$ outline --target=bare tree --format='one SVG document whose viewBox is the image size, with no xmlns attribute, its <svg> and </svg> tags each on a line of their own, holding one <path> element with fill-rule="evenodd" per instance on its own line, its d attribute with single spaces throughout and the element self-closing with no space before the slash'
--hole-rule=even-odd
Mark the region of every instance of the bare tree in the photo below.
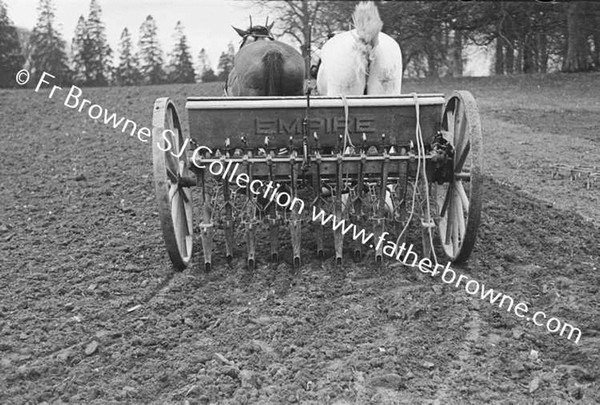
<svg viewBox="0 0 600 405">
<path fill-rule="evenodd" d="M 403 55 L 403 65 L 410 74 L 432 76 L 451 74 L 457 76 L 462 75 L 463 63 L 463 48 L 472 45 L 495 48 L 495 62 L 493 71 L 498 74 L 546 72 L 550 66 L 559 67 L 562 61 L 564 71 L 580 71 L 600 68 L 600 16 L 600 3 L 575 1 L 570 3 L 526 2 L 428 2 L 422 1 L 408 2 L 376 0 L 383 23 L 383 32 L 389 34 L 400 44 Z M 277 1 L 255 0 L 255 4 L 259 4 L 272 12 L 272 16 L 276 21 L 274 34 L 288 36 L 299 45 L 303 55 L 307 57 L 307 26 L 312 26 L 312 47 L 319 48 L 329 35 L 339 30 L 351 29 L 351 16 L 357 1 L 329 1 L 295 0 Z"/>
<path fill-rule="evenodd" d="M 310 61 L 308 60 L 309 46 L 320 47 L 330 35 L 341 29 L 348 29 L 352 11 L 357 1 L 338 1 L 294 0 L 277 1 L 255 0 L 255 3 L 271 12 L 275 21 L 273 32 L 275 36 L 288 36 L 296 42 L 306 62 L 307 72 L 310 67 Z M 312 44 L 308 44 L 310 37 Z"/>
<path fill-rule="evenodd" d="M 587 2 L 577 2 L 570 2 L 567 7 L 567 50 L 562 69 L 563 71 L 568 72 L 588 71 L 592 69 L 592 56 L 588 40 L 588 35 L 590 31 L 588 23 L 589 19 L 587 14 L 590 8 Z"/>
</svg>

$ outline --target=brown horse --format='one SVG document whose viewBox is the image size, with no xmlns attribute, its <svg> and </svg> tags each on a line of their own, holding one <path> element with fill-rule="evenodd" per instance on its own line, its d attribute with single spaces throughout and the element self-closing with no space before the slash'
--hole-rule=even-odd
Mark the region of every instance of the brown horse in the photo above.
<svg viewBox="0 0 600 405">
<path fill-rule="evenodd" d="M 270 31 L 273 25 L 255 26 L 251 26 L 246 31 L 233 27 L 243 39 L 239 50 L 234 59 L 234 65 L 228 77 L 225 90 L 225 94 L 229 96 L 283 96 L 304 95 L 305 62 L 300 53 L 290 46 L 274 39 Z"/>
</svg>

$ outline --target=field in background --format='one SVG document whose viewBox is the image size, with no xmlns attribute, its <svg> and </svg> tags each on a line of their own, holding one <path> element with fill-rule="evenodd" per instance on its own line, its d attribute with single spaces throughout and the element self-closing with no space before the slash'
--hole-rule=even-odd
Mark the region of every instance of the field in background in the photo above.
<svg viewBox="0 0 600 405">
<path fill-rule="evenodd" d="M 336 403 L 600 403 L 600 227 L 600 184 L 587 191 L 582 180 L 552 179 L 552 163 L 598 164 L 599 150 L 600 75 L 587 74 L 405 81 L 404 92 L 450 92 L 453 88 L 471 90 L 479 103 L 483 122 L 486 180 L 481 228 L 473 255 L 459 270 L 472 278 L 582 329 L 580 344 L 551 334 L 504 311 L 390 260 L 377 267 L 369 256 L 363 262 L 332 266 L 332 246 L 324 262 L 314 258 L 308 227 L 303 234 L 303 267 L 294 273 L 290 265 L 289 238 L 282 238 L 282 261 L 276 265 L 260 259 L 255 273 L 247 273 L 244 264 L 245 245 L 241 239 L 232 264 L 225 263 L 222 243 L 216 246 L 213 272 L 200 272 L 200 237 L 196 235 L 193 265 L 184 272 L 173 272 L 162 239 L 155 200 L 150 145 L 90 119 L 87 114 L 63 106 L 64 96 L 48 100 L 48 91 L 18 90 L 0 91 L 0 266 L 0 403 L 117 403 Z M 218 84 L 83 89 L 83 97 L 141 125 L 151 126 L 152 105 L 157 97 L 172 96 L 185 120 L 184 100 L 188 96 L 223 94 Z M 268 250 L 263 240 L 257 251 Z"/>
<path fill-rule="evenodd" d="M 585 190 L 585 180 L 571 182 L 567 179 L 552 180 L 553 164 L 560 164 L 596 166 L 596 172 L 600 172 L 600 73 L 578 75 L 562 74 L 540 75 L 520 75 L 501 77 L 443 79 L 437 80 L 410 80 L 405 82 L 402 92 L 441 92 L 448 94 L 454 90 L 470 90 L 474 95 L 480 108 L 484 137 L 485 171 L 497 180 L 517 186 L 529 194 L 542 199 L 559 208 L 576 210 L 586 218 L 600 225 L 600 181 L 596 182 L 595 190 Z"/>
</svg>

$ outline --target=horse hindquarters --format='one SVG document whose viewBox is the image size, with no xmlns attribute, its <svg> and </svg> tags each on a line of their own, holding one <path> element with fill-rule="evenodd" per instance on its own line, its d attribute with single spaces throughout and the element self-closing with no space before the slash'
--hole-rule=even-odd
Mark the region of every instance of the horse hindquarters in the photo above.
<svg viewBox="0 0 600 405">
<path fill-rule="evenodd" d="M 305 94 L 304 84 L 305 78 L 305 62 L 303 58 L 299 55 L 287 57 L 284 63 L 283 74 L 282 89 L 285 96 L 300 96 Z"/>
<path fill-rule="evenodd" d="M 266 92 L 265 96 L 278 96 L 283 95 L 282 82 L 284 60 L 282 53 L 278 50 L 269 50 L 263 57 L 263 62 L 265 70 L 265 80 L 266 80 L 264 88 Z"/>
<path fill-rule="evenodd" d="M 327 41 L 321 50 L 321 63 L 317 75 L 317 89 L 319 94 L 332 96 L 347 95 L 363 95 L 366 82 L 366 66 L 367 62 L 362 53 L 355 46 L 355 40 L 350 31 L 336 35 Z"/>
</svg>

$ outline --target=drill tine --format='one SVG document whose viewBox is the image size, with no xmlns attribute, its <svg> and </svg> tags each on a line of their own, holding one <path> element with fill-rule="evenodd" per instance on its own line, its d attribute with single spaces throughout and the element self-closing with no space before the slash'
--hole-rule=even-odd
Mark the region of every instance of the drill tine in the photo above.
<svg viewBox="0 0 600 405">
<path fill-rule="evenodd" d="M 211 265 L 213 242 L 213 233 L 212 212 L 213 212 L 211 204 L 210 191 L 208 191 L 210 187 L 206 184 L 206 180 L 204 170 L 200 171 L 202 209 L 202 219 L 200 225 L 202 246 L 203 250 L 204 258 L 205 271 L 210 271 Z"/>
<path fill-rule="evenodd" d="M 320 165 L 321 167 L 321 157 L 319 152 L 317 149 L 316 153 L 313 176 L 313 190 L 315 194 L 314 205 L 314 209 L 318 212 L 323 209 L 322 203 L 321 180 Z M 315 220 L 314 227 L 315 235 L 317 247 L 317 257 L 321 260 L 324 256 L 324 244 L 323 239 L 324 231 L 324 227 L 321 223 L 317 223 Z"/>
<path fill-rule="evenodd" d="M 234 235 L 234 221 L 232 204 L 231 199 L 231 191 L 227 179 L 223 178 L 222 181 L 223 193 L 224 205 L 225 209 L 224 228 L 225 237 L 226 253 L 227 260 L 231 261 L 233 257 Z"/>
<path fill-rule="evenodd" d="M 256 231 L 257 225 L 256 214 L 257 208 L 255 202 L 255 196 L 252 195 L 248 186 L 246 189 L 246 216 L 247 216 L 245 224 L 247 244 L 247 260 L 248 270 L 254 270 L 256 263 Z M 247 151 L 244 156 L 246 171 L 249 179 L 248 184 L 252 183 L 252 164 L 249 160 L 249 154 Z"/>
<path fill-rule="evenodd" d="M 271 260 L 276 263 L 279 259 L 278 255 L 279 249 L 279 228 L 277 214 L 277 210 L 275 204 L 271 203 L 269 207 L 269 226 L 270 238 Z"/>
<path fill-rule="evenodd" d="M 383 153 L 384 159 L 382 165 L 382 171 L 379 192 L 377 198 L 375 225 L 375 232 L 374 232 L 376 240 L 379 240 L 379 237 L 383 235 L 385 231 L 385 214 L 387 191 L 387 184 L 389 169 L 389 165 L 390 161 L 388 151 L 383 147 Z M 383 258 L 383 243 L 377 243 L 375 255 L 376 262 L 381 263 Z"/>
<path fill-rule="evenodd" d="M 359 167 L 358 179 L 357 188 L 357 196 L 353 203 L 354 211 L 353 222 L 356 226 L 360 226 L 364 225 L 363 222 L 363 202 L 364 172 L 364 168 L 366 164 L 366 155 L 364 149 L 360 151 L 361 155 L 361 161 Z M 363 242 L 358 239 L 354 241 L 354 261 L 359 261 L 362 257 Z"/>
<path fill-rule="evenodd" d="M 336 191 L 334 206 L 334 215 L 338 223 L 342 220 L 343 214 L 342 200 L 341 196 L 343 184 L 343 175 L 342 171 L 343 167 L 343 158 L 342 153 L 338 152 L 337 162 Z M 334 236 L 335 258 L 336 265 L 342 265 L 343 239 L 342 227 L 341 226 L 334 230 Z"/>
<path fill-rule="evenodd" d="M 301 262 L 300 249 L 301 251 L 301 224 L 300 213 L 295 208 L 292 203 L 291 207 L 290 222 L 290 228 L 293 256 L 293 265 L 296 270 L 300 266 Z M 295 200 L 297 193 L 297 188 L 298 174 L 296 168 L 296 159 L 295 152 L 291 150 L 290 161 L 291 185 L 291 201 Z"/>
<path fill-rule="evenodd" d="M 268 203 L 268 214 L 267 216 L 269 224 L 270 241 L 271 259 L 274 263 L 278 261 L 279 243 L 279 230 L 278 217 L 277 210 L 275 201 Z M 273 152 L 269 152 L 266 159 L 269 170 L 269 180 L 270 184 L 273 184 L 273 165 L 272 158 Z"/>
<path fill-rule="evenodd" d="M 398 178 L 396 188 L 394 191 L 395 195 L 394 204 L 394 222 L 396 226 L 396 233 L 398 236 L 397 242 L 398 246 L 405 242 L 406 238 L 405 232 L 401 234 L 401 232 L 404 227 L 407 220 L 406 203 L 406 193 L 408 185 L 408 169 L 409 161 L 399 161 L 398 164 Z M 407 154 L 406 148 L 402 147 L 399 151 L 402 156 Z"/>
</svg>

